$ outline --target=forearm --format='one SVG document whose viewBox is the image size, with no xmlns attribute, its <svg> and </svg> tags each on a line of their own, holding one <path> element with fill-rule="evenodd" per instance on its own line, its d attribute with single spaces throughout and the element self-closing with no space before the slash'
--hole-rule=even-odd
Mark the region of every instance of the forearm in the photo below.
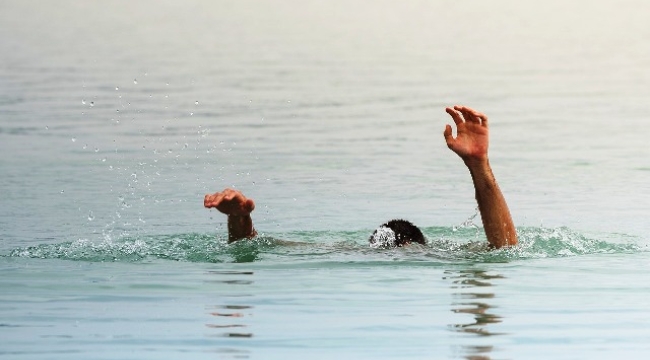
<svg viewBox="0 0 650 360">
<path fill-rule="evenodd" d="M 479 160 L 466 160 L 465 162 L 471 174 L 476 193 L 476 198 L 487 239 L 490 244 L 497 249 L 505 246 L 517 245 L 517 236 L 510 212 L 505 199 L 495 179 L 487 158 Z"/>
<path fill-rule="evenodd" d="M 253 222 L 250 215 L 242 216 L 228 215 L 228 236 L 229 234 L 228 242 L 233 242 L 245 238 L 253 238 L 257 233 L 253 226 Z"/>
</svg>

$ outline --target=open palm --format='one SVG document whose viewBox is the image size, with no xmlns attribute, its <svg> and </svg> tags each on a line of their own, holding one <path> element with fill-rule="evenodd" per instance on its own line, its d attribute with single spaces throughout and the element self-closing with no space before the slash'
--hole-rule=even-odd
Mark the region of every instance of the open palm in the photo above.
<svg viewBox="0 0 650 360">
<path fill-rule="evenodd" d="M 446 108 L 447 113 L 449 113 L 457 127 L 457 134 L 455 139 L 452 134 L 452 126 L 446 125 L 444 136 L 448 147 L 457 154 L 464 160 L 482 160 L 487 158 L 488 147 L 489 143 L 489 134 L 487 116 L 468 107 L 462 106 L 455 106 L 452 108 Z"/>
</svg>

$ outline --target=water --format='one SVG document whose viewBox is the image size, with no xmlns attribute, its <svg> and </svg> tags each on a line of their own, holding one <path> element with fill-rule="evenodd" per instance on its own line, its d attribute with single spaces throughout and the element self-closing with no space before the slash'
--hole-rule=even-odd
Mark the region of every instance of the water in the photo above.
<svg viewBox="0 0 650 360">
<path fill-rule="evenodd" d="M 260 2 L 208 1 L 109 3 L 3 1 L 0 11 L 0 87 L 0 289 L 0 356 L 13 359 L 104 358 L 432 358 L 642 358 L 650 350 L 646 277 L 648 270 L 650 149 L 646 144 L 650 86 L 650 29 L 645 18 L 649 5 L 642 1 L 591 1 L 528 3 L 501 0 L 488 2 L 278 1 Z M 476 208 L 468 172 L 444 144 L 445 105 L 468 104 L 489 114 L 492 129 L 491 162 L 523 241 L 518 248 L 486 252 L 484 235 L 469 222 Z M 263 238 L 251 243 L 225 244 L 225 217 L 202 208 L 202 195 L 228 187 L 238 187 L 258 203 L 253 218 Z M 365 241 L 375 227 L 392 218 L 407 218 L 424 229 L 429 245 L 389 250 L 370 249 Z"/>
</svg>

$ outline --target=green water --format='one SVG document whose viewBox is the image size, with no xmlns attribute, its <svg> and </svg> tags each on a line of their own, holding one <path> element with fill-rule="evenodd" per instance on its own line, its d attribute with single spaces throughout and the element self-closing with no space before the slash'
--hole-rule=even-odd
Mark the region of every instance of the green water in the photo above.
<svg viewBox="0 0 650 360">
<path fill-rule="evenodd" d="M 364 232 L 296 232 L 276 236 L 262 235 L 252 240 L 228 244 L 227 237 L 210 234 L 183 234 L 131 237 L 95 242 L 83 239 L 75 241 L 13 249 L 8 256 L 17 257 L 102 262 L 150 262 L 157 259 L 179 261 L 214 263 L 242 263 L 260 261 L 286 263 L 310 263 L 324 261 L 366 263 L 380 265 L 384 262 L 400 261 L 409 264 L 421 262 L 432 265 L 463 263 L 509 262 L 518 260 L 563 257 L 596 254 L 616 254 L 645 252 L 648 248 L 639 246 L 631 238 L 623 242 L 592 239 L 566 228 L 547 229 L 543 228 L 522 228 L 518 230 L 520 243 L 517 247 L 490 251 L 481 229 L 425 228 L 424 232 L 430 240 L 427 245 L 414 245 L 401 249 L 374 249 L 366 242 L 358 240 L 368 234 Z M 294 239 L 289 241 L 280 239 L 279 236 Z"/>
<path fill-rule="evenodd" d="M 646 358 L 650 336 L 649 273 L 650 148 L 647 144 L 650 88 L 649 5 L 643 1 L 431 1 L 178 1 L 44 2 L 11 0 L 0 3 L 0 154 L 0 357 L 11 359 L 150 359 L 170 358 L 331 359 L 523 359 Z M 491 127 L 490 161 L 513 215 L 521 242 L 516 248 L 488 251 L 478 218 L 469 172 L 447 148 L 441 135 L 448 118 L 443 108 L 464 103 L 489 114 Z M 228 245 L 224 215 L 202 208 L 203 195 L 235 186 L 257 202 L 253 216 L 260 238 Z M 392 218 L 406 218 L 421 227 L 429 243 L 397 249 L 371 249 L 366 242 L 373 229 Z"/>
</svg>

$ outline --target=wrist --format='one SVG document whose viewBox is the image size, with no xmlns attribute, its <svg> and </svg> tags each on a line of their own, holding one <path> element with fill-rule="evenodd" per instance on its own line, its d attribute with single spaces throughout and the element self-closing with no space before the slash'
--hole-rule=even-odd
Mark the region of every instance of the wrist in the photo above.
<svg viewBox="0 0 650 360">
<path fill-rule="evenodd" d="M 253 238 L 258 234 L 254 228 L 252 219 L 249 213 L 246 215 L 228 215 L 228 224 L 229 240 L 230 242 L 245 238 Z"/>
<path fill-rule="evenodd" d="M 468 157 L 462 158 L 463 161 L 467 167 L 471 170 L 477 169 L 475 170 L 482 169 L 488 167 L 489 169 L 489 161 L 487 155 L 483 156 L 477 157 Z"/>
</svg>

